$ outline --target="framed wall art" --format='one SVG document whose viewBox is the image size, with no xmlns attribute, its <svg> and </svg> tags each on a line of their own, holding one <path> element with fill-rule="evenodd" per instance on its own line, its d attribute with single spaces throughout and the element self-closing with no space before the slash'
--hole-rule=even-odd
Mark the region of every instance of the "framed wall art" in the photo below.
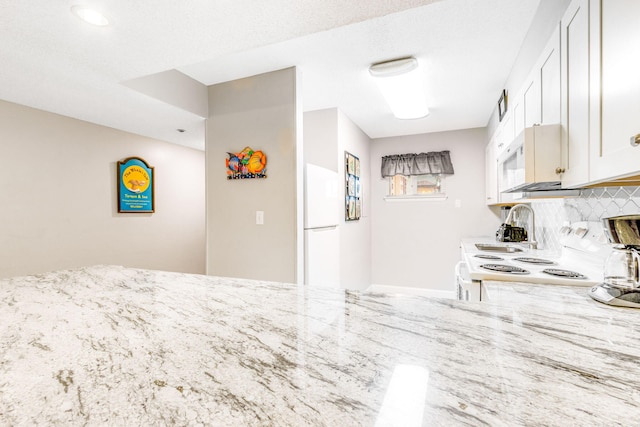
<svg viewBox="0 0 640 427">
<path fill-rule="evenodd" d="M 345 151 L 345 221 L 351 221 L 360 219 L 361 213 L 361 194 L 360 171 L 360 162 L 359 158 L 350 153 Z"/>
<path fill-rule="evenodd" d="M 154 190 L 154 168 L 147 163 L 144 159 L 137 157 L 130 157 L 117 162 L 118 213 L 153 213 L 155 209 Z"/>
<path fill-rule="evenodd" d="M 503 89 L 502 93 L 498 102 L 499 121 L 502 121 L 507 111 L 508 105 L 508 98 L 506 90 Z"/>
<path fill-rule="evenodd" d="M 267 178 L 266 171 L 267 156 L 261 151 L 255 151 L 250 147 L 245 147 L 242 151 L 235 153 L 227 152 L 228 157 L 226 160 L 226 167 L 227 179 L 231 180 L 236 179 L 246 179 Z"/>
</svg>

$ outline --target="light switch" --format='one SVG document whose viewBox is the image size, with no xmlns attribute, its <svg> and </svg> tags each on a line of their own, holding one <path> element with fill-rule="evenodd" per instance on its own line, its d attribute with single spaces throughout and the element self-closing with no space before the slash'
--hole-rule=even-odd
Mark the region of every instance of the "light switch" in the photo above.
<svg viewBox="0 0 640 427">
<path fill-rule="evenodd" d="M 256 211 L 256 224 L 259 225 L 263 225 L 264 223 L 264 211 Z"/>
<path fill-rule="evenodd" d="M 460 208 L 461 206 L 461 200 L 459 199 L 455 199 L 454 206 L 455 204 L 455 208 Z"/>
</svg>

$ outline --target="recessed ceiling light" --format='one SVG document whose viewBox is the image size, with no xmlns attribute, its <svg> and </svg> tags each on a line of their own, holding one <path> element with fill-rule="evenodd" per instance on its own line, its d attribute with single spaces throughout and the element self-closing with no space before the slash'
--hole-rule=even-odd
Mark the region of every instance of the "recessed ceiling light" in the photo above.
<svg viewBox="0 0 640 427">
<path fill-rule="evenodd" d="M 98 26 L 106 26 L 109 24 L 109 20 L 101 13 L 93 9 L 84 6 L 76 5 L 71 7 L 72 13 L 84 21 L 90 24 Z"/>
<path fill-rule="evenodd" d="M 187 131 L 184 129 L 179 128 L 179 129 L 176 130 L 180 133 L 183 133 Z"/>
<path fill-rule="evenodd" d="M 419 66 L 418 62 L 415 58 L 410 57 L 374 64 L 369 67 L 369 72 L 373 76 L 395 117 L 401 119 L 416 119 L 426 117 L 429 113 L 424 92 L 422 77 L 419 71 Z"/>
</svg>

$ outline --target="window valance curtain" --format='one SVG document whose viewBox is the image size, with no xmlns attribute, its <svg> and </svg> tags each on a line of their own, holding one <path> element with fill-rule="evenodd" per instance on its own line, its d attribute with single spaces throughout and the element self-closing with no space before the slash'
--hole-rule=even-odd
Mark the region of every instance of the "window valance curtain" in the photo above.
<svg viewBox="0 0 640 427">
<path fill-rule="evenodd" d="M 407 176 L 429 174 L 454 174 L 454 170 L 451 162 L 449 150 L 448 151 L 432 152 L 416 154 L 408 154 L 384 156 L 382 159 L 381 170 L 382 178 L 391 177 L 398 174 Z"/>
</svg>

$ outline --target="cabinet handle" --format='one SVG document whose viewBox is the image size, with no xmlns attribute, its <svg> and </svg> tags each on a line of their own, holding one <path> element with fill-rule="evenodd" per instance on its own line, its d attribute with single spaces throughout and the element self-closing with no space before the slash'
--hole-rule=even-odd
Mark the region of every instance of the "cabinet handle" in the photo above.
<svg viewBox="0 0 640 427">
<path fill-rule="evenodd" d="M 630 143 L 632 147 L 636 147 L 636 146 L 640 145 L 640 134 L 639 134 L 632 136 L 630 139 Z"/>
<path fill-rule="evenodd" d="M 563 168 L 557 167 L 555 171 L 556 174 L 563 174 L 565 171 L 565 169 Z"/>
</svg>

